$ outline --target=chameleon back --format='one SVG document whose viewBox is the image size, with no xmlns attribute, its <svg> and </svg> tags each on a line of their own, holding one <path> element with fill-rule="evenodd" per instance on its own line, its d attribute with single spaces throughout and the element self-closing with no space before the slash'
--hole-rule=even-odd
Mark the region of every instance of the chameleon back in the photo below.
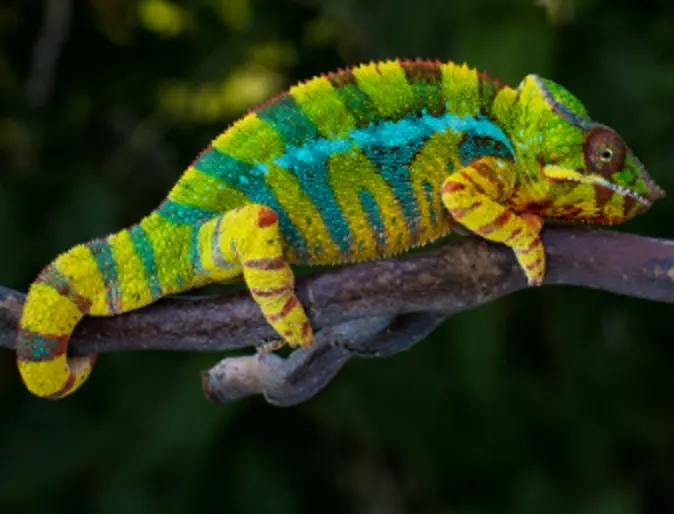
<svg viewBox="0 0 674 514">
<path fill-rule="evenodd" d="M 504 132 L 489 117 L 493 99 L 500 85 L 464 65 L 426 61 L 391 61 L 361 66 L 314 78 L 263 104 L 224 132 L 193 162 L 156 213 L 180 223 L 195 223 L 251 202 L 268 206 L 277 212 L 287 258 L 292 263 L 329 264 L 395 254 L 441 237 L 450 231 L 451 220 L 441 203 L 440 188 L 449 173 L 484 155 L 512 158 L 514 152 Z"/>
</svg>

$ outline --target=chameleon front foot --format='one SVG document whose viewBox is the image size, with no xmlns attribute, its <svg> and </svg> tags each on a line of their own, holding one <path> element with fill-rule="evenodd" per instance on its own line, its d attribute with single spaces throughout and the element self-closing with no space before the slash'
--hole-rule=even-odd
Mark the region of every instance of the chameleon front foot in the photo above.
<svg viewBox="0 0 674 514">
<path fill-rule="evenodd" d="M 474 233 L 490 241 L 504 244 L 513 249 L 517 259 L 527 278 L 529 285 L 536 286 L 541 284 L 545 273 L 545 251 L 539 235 L 543 223 L 540 217 L 531 213 L 516 214 L 504 204 L 511 195 L 516 179 L 515 174 L 507 160 L 491 157 L 483 157 L 451 174 L 442 185 L 442 201 L 456 221 Z"/>
<path fill-rule="evenodd" d="M 276 340 L 264 341 L 260 342 L 255 345 L 255 349 L 258 354 L 266 354 L 271 353 L 281 348 L 286 344 L 284 340 L 278 339 L 274 339 Z"/>
</svg>

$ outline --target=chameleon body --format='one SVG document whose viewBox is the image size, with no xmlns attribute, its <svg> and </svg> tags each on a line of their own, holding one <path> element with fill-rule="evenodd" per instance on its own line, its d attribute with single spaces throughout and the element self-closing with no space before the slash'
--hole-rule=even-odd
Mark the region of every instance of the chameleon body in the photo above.
<svg viewBox="0 0 674 514">
<path fill-rule="evenodd" d="M 294 346 L 311 344 L 314 335 L 306 315 L 294 293 L 294 279 L 289 263 L 332 264 L 391 256 L 447 235 L 457 223 L 482 237 L 511 247 L 531 285 L 541 284 L 545 268 L 545 252 L 539 236 L 543 218 L 617 224 L 645 210 L 665 193 L 653 183 L 639 161 L 614 130 L 591 121 L 583 105 L 563 87 L 532 74 L 514 89 L 463 65 L 426 61 L 390 61 L 366 64 L 302 82 L 247 114 L 217 137 L 190 165 L 159 207 L 131 228 L 72 248 L 49 264 L 30 287 L 18 329 L 18 366 L 29 391 L 45 398 L 60 398 L 74 391 L 89 376 L 95 356 L 75 357 L 66 355 L 70 334 L 83 315 L 115 315 L 143 307 L 165 296 L 214 282 L 243 278 L 265 316 L 284 342 Z"/>
</svg>

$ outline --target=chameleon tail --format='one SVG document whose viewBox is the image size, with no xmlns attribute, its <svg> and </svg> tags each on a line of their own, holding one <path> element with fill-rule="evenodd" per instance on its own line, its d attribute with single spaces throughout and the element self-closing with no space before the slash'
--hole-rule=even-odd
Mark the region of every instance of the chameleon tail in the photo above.
<svg viewBox="0 0 674 514">
<path fill-rule="evenodd" d="M 57 266 L 58 260 L 46 267 L 31 286 L 25 302 L 18 329 L 17 348 L 18 367 L 26 387 L 35 395 L 46 398 L 55 399 L 69 395 L 89 377 L 96 355 L 71 357 L 67 356 L 68 341 L 73 330 L 81 318 L 90 311 L 92 302 L 75 290 L 73 282 Z M 81 252 L 84 248 L 81 244 L 59 258 L 63 261 L 70 254 Z"/>
<path fill-rule="evenodd" d="M 188 250 L 197 230 L 190 224 L 177 225 L 155 211 L 139 223 L 117 233 L 76 246 L 58 257 L 43 270 L 29 289 L 18 330 L 17 351 L 18 368 L 28 389 L 37 396 L 54 399 L 66 396 L 73 392 L 89 377 L 96 356 L 75 357 L 66 355 L 71 332 L 84 315 L 106 316 L 124 313 L 143 307 L 166 295 L 183 291 L 195 285 L 191 254 Z"/>
</svg>

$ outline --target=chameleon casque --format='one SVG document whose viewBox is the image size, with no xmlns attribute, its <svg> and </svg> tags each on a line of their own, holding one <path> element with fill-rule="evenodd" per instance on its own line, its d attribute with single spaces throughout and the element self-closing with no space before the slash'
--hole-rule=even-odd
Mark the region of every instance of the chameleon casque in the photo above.
<svg viewBox="0 0 674 514">
<path fill-rule="evenodd" d="M 294 293 L 294 276 L 288 264 L 333 264 L 391 256 L 447 235 L 456 223 L 484 238 L 512 248 L 531 286 L 541 284 L 545 269 L 545 252 L 539 236 L 543 218 L 611 224 L 621 222 L 647 210 L 664 192 L 652 182 L 641 163 L 614 130 L 591 120 L 581 102 L 563 87 L 535 75 L 527 75 L 517 88 L 508 87 L 464 65 L 427 61 L 390 61 L 366 64 L 311 79 L 257 107 L 224 131 L 196 158 L 157 209 L 129 229 L 73 247 L 49 264 L 30 287 L 20 322 L 18 336 L 18 367 L 28 390 L 43 398 L 61 398 L 75 391 L 90 374 L 96 356 L 67 356 L 69 336 L 83 315 L 111 316 L 143 307 L 165 296 L 211 283 L 242 277 L 266 318 L 285 343 L 295 347 L 313 342 L 312 327 Z"/>
</svg>

